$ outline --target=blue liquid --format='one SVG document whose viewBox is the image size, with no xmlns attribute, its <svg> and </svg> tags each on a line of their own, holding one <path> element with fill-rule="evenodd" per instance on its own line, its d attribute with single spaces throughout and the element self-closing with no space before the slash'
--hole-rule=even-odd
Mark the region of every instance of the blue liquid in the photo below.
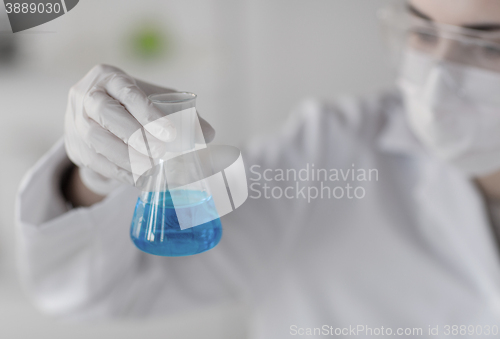
<svg viewBox="0 0 500 339">
<path fill-rule="evenodd" d="M 140 197 L 137 202 L 132 222 L 130 233 L 133 242 L 140 250 L 153 255 L 178 257 L 202 253 L 216 246 L 220 241 L 222 234 L 222 226 L 219 218 L 213 220 L 197 226 L 181 230 L 169 191 L 158 193 L 149 193 Z M 176 198 L 177 209 L 179 213 L 184 213 L 201 215 L 212 213 L 216 210 L 212 198 L 206 196 L 204 192 L 190 191 L 182 191 L 182 197 L 186 203 L 179 207 L 179 199 Z"/>
</svg>

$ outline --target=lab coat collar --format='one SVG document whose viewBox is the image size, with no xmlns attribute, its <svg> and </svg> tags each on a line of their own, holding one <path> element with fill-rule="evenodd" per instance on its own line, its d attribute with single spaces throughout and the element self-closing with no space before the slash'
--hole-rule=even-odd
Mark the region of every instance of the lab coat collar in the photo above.
<svg viewBox="0 0 500 339">
<path fill-rule="evenodd" d="M 442 263 L 443 267 L 447 267 L 450 274 L 458 276 L 484 298 L 485 304 L 500 317 L 500 265 L 497 246 L 481 193 L 471 180 L 454 168 L 429 159 L 430 161 L 421 161 L 419 165 L 420 178 L 414 193 L 418 224 L 418 230 L 436 260 Z"/>
<path fill-rule="evenodd" d="M 383 151 L 394 153 L 407 154 L 418 154 L 422 155 L 426 152 L 409 127 L 407 122 L 404 105 L 403 106 L 402 98 L 399 92 L 395 92 L 391 94 L 393 103 L 385 113 L 386 115 L 385 123 L 382 128 L 378 141 L 379 148 Z"/>
<path fill-rule="evenodd" d="M 378 146 L 382 151 L 416 157 L 415 165 L 419 174 L 413 191 L 417 213 L 417 229 L 438 260 L 448 267 L 450 271 L 460 275 L 482 293 L 490 307 L 500 317 L 500 263 L 497 246 L 487 215 L 487 211 L 481 194 L 473 182 L 457 169 L 435 158 L 427 152 L 409 128 L 401 96 L 396 94 L 386 112 L 386 118 L 378 140 Z"/>
</svg>

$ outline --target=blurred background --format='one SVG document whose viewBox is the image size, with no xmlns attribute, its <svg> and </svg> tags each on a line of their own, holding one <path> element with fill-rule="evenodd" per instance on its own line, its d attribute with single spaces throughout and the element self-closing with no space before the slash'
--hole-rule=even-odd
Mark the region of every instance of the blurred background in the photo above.
<svg viewBox="0 0 500 339">
<path fill-rule="evenodd" d="M 112 0 L 81 0 L 77 7 L 58 19 L 27 31 L 14 34 L 4 32 L 10 29 L 2 2 L 0 8 L 0 153 L 2 159 L 0 188 L 0 338 L 134 338 L 146 336 L 150 338 L 246 338 L 246 317 L 252 312 L 237 304 L 216 305 L 212 308 L 168 318 L 158 318 L 128 321 L 107 321 L 89 324 L 72 324 L 49 318 L 38 312 L 30 303 L 20 286 L 16 273 L 14 208 L 15 194 L 24 173 L 63 135 L 63 120 L 68 89 L 97 63 L 108 63 L 119 67 L 137 78 L 175 89 L 198 93 L 197 109 L 217 130 L 216 143 L 238 145 L 250 138 L 271 132 L 281 125 L 294 105 L 304 97 L 317 97 L 332 101 L 344 94 L 364 95 L 392 87 L 392 75 L 376 18 L 377 9 L 387 4 L 389 0 L 150 0 L 133 1 Z"/>
</svg>

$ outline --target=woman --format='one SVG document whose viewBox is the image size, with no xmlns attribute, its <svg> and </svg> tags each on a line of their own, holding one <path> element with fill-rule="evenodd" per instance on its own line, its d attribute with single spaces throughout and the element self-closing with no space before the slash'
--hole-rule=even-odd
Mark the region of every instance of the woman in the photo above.
<svg viewBox="0 0 500 339">
<path fill-rule="evenodd" d="M 498 95 L 500 88 L 500 49 L 497 40 L 500 29 L 500 2 L 486 0 L 410 0 L 406 15 L 410 18 L 404 27 L 395 23 L 393 29 L 405 35 L 399 83 L 401 91 L 362 100 L 344 100 L 333 105 L 309 100 L 296 107 L 288 124 L 267 143 L 252 146 L 243 152 L 250 184 L 250 198 L 239 210 L 223 218 L 224 236 L 218 247 L 204 254 L 182 258 L 164 258 L 147 255 L 134 248 L 127 234 L 138 193 L 133 187 L 126 149 L 130 133 L 159 117 L 147 99 L 149 93 L 168 91 L 136 80 L 114 67 L 101 65 L 92 69 L 70 92 L 64 143 L 57 144 L 28 174 L 18 194 L 18 214 L 21 243 L 21 272 L 38 306 L 48 313 L 76 317 L 93 317 L 171 313 L 235 298 L 242 298 L 254 308 L 252 335 L 256 338 L 283 338 L 296 335 L 357 335 L 363 337 L 409 333 L 425 337 L 450 335 L 455 326 L 474 326 L 473 331 L 493 332 L 500 317 L 500 269 L 496 236 L 500 223 L 500 117 Z M 299 171 L 307 167 L 330 170 L 376 170 L 372 179 L 347 176 L 325 181 L 331 189 L 328 198 L 317 180 L 281 179 L 269 175 L 278 169 Z M 162 130 L 146 131 L 166 143 L 175 138 L 176 127 L 167 123 Z M 287 197 L 266 194 L 265 185 L 288 193 Z M 205 140 L 213 139 L 213 129 L 203 121 Z M 361 187 L 357 195 L 347 195 L 348 187 Z M 331 195 L 340 184 L 345 195 Z M 108 195 L 103 187 L 113 188 Z"/>
</svg>

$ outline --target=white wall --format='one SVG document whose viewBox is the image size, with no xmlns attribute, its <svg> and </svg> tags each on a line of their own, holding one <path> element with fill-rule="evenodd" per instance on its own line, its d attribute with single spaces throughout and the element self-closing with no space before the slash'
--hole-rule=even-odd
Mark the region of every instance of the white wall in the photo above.
<svg viewBox="0 0 500 339">
<path fill-rule="evenodd" d="M 281 125 L 291 107 L 303 97 L 314 96 L 330 99 L 343 93 L 365 94 L 391 85 L 391 77 L 378 32 L 375 10 L 387 0 L 150 0 L 133 1 L 112 0 L 83 0 L 69 14 L 26 33 L 18 33 L 16 37 L 22 45 L 22 53 L 16 66 L 0 67 L 0 109 L 2 120 L 0 127 L 0 152 L 2 156 L 0 204 L 0 337 L 41 338 L 91 337 L 96 338 L 131 338 L 147 332 L 151 337 L 197 338 L 202 335 L 207 338 L 243 337 L 245 311 L 237 305 L 226 305 L 207 311 L 199 311 L 170 320 L 162 318 L 128 323 L 116 322 L 88 325 L 61 324 L 40 315 L 22 294 L 15 276 L 13 211 L 15 191 L 23 174 L 62 134 L 67 91 L 94 64 L 103 62 L 116 65 L 137 77 L 182 90 L 198 93 L 198 109 L 214 126 L 219 133 L 215 142 L 237 144 L 250 137 L 270 132 Z M 147 63 L 138 61 L 127 54 L 125 44 L 129 32 L 144 18 L 158 21 L 173 38 L 173 52 L 165 58 Z"/>
</svg>

